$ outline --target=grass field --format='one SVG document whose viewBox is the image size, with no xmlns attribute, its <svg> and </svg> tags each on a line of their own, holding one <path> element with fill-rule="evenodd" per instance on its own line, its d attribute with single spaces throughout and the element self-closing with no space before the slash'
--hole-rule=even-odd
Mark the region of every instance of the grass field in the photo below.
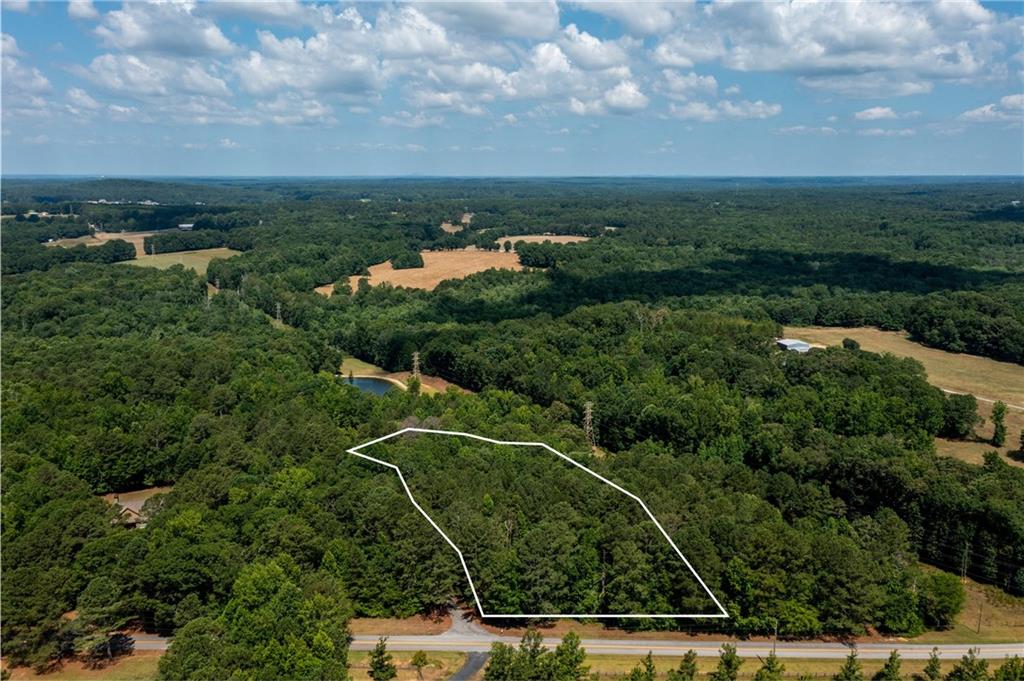
<svg viewBox="0 0 1024 681">
<path fill-rule="evenodd" d="M 88 246 L 99 246 L 109 241 L 119 239 L 132 244 L 135 248 L 137 257 L 145 256 L 144 245 L 144 238 L 157 233 L 153 231 L 131 232 L 104 232 L 98 231 L 92 236 L 84 236 L 73 238 L 57 240 L 46 245 L 55 246 L 70 247 L 81 244 Z"/>
<path fill-rule="evenodd" d="M 161 654 L 155 650 L 136 653 L 102 669 L 85 669 L 81 663 L 71 662 L 64 665 L 62 669 L 43 675 L 36 675 L 30 667 L 20 667 L 12 670 L 11 681 L 23 681 L 31 679 L 50 681 L 84 681 L 88 680 L 107 681 L 149 681 L 156 678 L 158 665 Z"/>
<path fill-rule="evenodd" d="M 333 295 L 334 291 L 334 283 L 318 286 L 320 287 L 315 287 L 314 291 L 319 294 L 329 298 Z"/>
<path fill-rule="evenodd" d="M 426 652 L 430 665 L 423 670 L 423 679 L 437 681 L 447 678 L 464 664 L 467 657 L 465 653 L 449 652 Z M 398 681 L 409 681 L 418 680 L 416 669 L 410 665 L 414 652 L 392 651 L 393 663 L 398 667 Z M 362 681 L 370 678 L 368 672 L 368 662 L 369 652 L 353 651 L 349 653 L 350 679 Z"/>
<path fill-rule="evenodd" d="M 554 243 L 573 243 L 586 241 L 590 240 L 591 237 L 570 235 L 535 235 L 516 235 L 503 237 L 495 240 L 496 243 L 503 243 L 506 241 L 510 241 L 514 244 L 519 241 L 523 241 L 529 243 L 541 243 L 547 241 Z"/>
<path fill-rule="evenodd" d="M 608 655 L 588 655 L 585 662 L 590 668 L 591 674 L 596 674 L 600 678 L 622 678 L 641 661 L 639 656 Z M 785 677 L 795 678 L 803 674 L 830 677 L 837 672 L 842 664 L 841 660 L 795 659 L 783 659 Z M 678 666 L 680 658 L 670 657 L 653 657 L 658 678 L 667 678 L 668 671 Z M 760 666 L 762 661 L 756 658 L 745 658 L 739 672 L 739 679 L 752 678 Z M 912 674 L 921 672 L 926 664 L 926 660 L 902 660 L 901 671 L 907 678 Z M 701 675 L 711 673 L 717 665 L 717 657 L 699 657 L 697 665 Z M 884 665 L 884 660 L 862 660 L 861 663 L 865 678 L 869 678 Z M 947 671 L 952 667 L 952 663 L 946 663 L 943 668 Z"/>
<path fill-rule="evenodd" d="M 162 254 L 137 256 L 136 260 L 124 261 L 124 264 L 142 267 L 151 267 L 159 269 L 165 269 L 178 264 L 194 270 L 200 275 L 205 275 L 207 267 L 210 261 L 216 258 L 229 258 L 241 254 L 241 252 L 227 248 L 214 248 L 201 250 L 174 252 Z"/>
<path fill-rule="evenodd" d="M 858 328 L 786 327 L 783 335 L 822 345 L 839 345 L 844 338 L 851 338 L 860 343 L 862 349 L 874 352 L 885 352 L 916 359 L 924 366 L 930 383 L 946 390 L 973 394 L 979 401 L 979 412 L 987 421 L 976 430 L 977 439 L 967 441 L 955 441 L 936 438 L 936 448 L 939 453 L 972 463 L 982 463 L 984 453 L 994 449 L 987 441 L 991 436 L 993 427 L 989 418 L 993 401 L 1002 399 L 1008 406 L 1006 421 L 1008 436 L 1006 445 L 998 450 L 1013 464 L 1024 465 L 1020 458 L 1012 454 L 1018 445 L 1021 431 L 1024 427 L 1024 366 L 961 353 L 952 353 L 924 346 L 909 340 L 904 333 L 884 331 L 870 327 Z"/>
<path fill-rule="evenodd" d="M 392 269 L 390 261 L 369 267 L 370 277 L 353 276 L 349 279 L 352 290 L 356 290 L 360 279 L 367 279 L 372 286 L 387 282 L 395 286 L 432 290 L 441 282 L 448 279 L 460 279 L 492 268 L 517 270 L 521 268 L 516 254 L 512 252 L 478 250 L 473 247 L 461 250 L 449 251 L 426 251 L 422 252 L 425 267 L 399 270 Z"/>
</svg>

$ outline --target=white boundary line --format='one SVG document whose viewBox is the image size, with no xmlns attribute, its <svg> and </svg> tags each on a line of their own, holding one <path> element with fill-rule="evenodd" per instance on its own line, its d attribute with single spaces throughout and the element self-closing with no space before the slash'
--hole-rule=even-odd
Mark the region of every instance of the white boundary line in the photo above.
<svg viewBox="0 0 1024 681">
<path fill-rule="evenodd" d="M 691 619 L 730 618 L 728 613 L 649 509 L 640 498 L 546 444 L 539 442 L 502 441 L 464 432 L 408 427 L 345 450 L 349 453 L 394 470 L 412 504 L 456 552 L 467 578 L 481 617 L 514 618 L 602 618 L 613 619 L 636 618 Z M 721 612 L 712 614 L 501 614 L 487 615 L 483 608 L 462 552 L 416 501 L 400 469 L 396 465 L 362 454 L 359 450 L 410 432 L 419 433 L 459 436 L 499 445 L 540 447 L 554 454 L 626 495 L 638 503 L 681 559 Z"/>
</svg>

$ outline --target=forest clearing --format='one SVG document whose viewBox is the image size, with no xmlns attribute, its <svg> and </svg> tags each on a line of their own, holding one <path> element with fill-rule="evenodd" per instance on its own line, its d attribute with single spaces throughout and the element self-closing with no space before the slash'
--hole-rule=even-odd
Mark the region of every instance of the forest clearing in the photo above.
<svg viewBox="0 0 1024 681">
<path fill-rule="evenodd" d="M 150 267 L 160 269 L 166 269 L 174 265 L 182 265 L 186 268 L 195 270 L 201 276 L 205 275 L 209 262 L 216 258 L 230 258 L 241 254 L 241 252 L 228 248 L 220 247 L 218 248 L 172 252 L 153 255 L 138 255 L 135 260 L 124 261 L 125 264 L 141 267 Z"/>
<path fill-rule="evenodd" d="M 465 278 L 473 274 L 495 268 L 515 270 L 523 269 L 515 252 L 489 251 L 470 247 L 461 250 L 443 251 L 425 251 L 421 253 L 424 263 L 423 268 L 415 268 L 395 270 L 390 261 L 369 267 L 370 276 L 353 275 L 350 279 L 351 290 L 356 291 L 360 279 L 366 279 L 372 287 L 382 283 L 389 283 L 397 287 L 414 288 L 432 290 L 444 280 Z"/>
<path fill-rule="evenodd" d="M 46 244 L 50 246 L 71 247 L 84 244 L 91 247 L 100 246 L 112 240 L 122 240 L 133 245 L 136 252 L 136 257 L 142 257 L 146 255 L 144 249 L 144 239 L 158 233 L 154 231 L 126 232 L 109 232 L 97 231 L 92 235 L 87 235 L 78 237 L 55 240 Z"/>
<path fill-rule="evenodd" d="M 574 235 L 533 234 L 529 235 L 515 235 L 500 237 L 494 241 L 503 245 L 506 241 L 510 241 L 513 245 L 518 242 L 535 243 L 542 243 L 548 241 L 552 243 L 573 243 L 589 241 L 591 237 Z"/>
</svg>

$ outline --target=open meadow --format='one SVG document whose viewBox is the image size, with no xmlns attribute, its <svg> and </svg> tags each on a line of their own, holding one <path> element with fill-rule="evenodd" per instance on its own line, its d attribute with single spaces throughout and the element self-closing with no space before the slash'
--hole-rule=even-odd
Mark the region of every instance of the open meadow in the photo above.
<svg viewBox="0 0 1024 681">
<path fill-rule="evenodd" d="M 473 274 L 495 268 L 515 270 L 523 269 L 515 252 L 489 251 L 472 247 L 461 250 L 445 251 L 425 251 L 421 253 L 424 263 L 423 268 L 417 268 L 394 270 L 390 261 L 369 267 L 370 277 L 354 276 L 350 278 L 350 286 L 355 292 L 360 279 L 366 279 L 372 287 L 382 283 L 389 283 L 397 287 L 414 288 L 432 290 L 443 281 L 449 279 L 461 279 Z"/>
<path fill-rule="evenodd" d="M 229 258 L 240 254 L 242 252 L 223 247 L 190 251 L 173 252 L 154 255 L 142 255 L 133 260 L 126 261 L 122 264 L 143 267 L 150 267 L 160 269 L 165 269 L 178 264 L 194 270 L 201 276 L 205 274 L 210 261 L 216 258 Z"/>
</svg>

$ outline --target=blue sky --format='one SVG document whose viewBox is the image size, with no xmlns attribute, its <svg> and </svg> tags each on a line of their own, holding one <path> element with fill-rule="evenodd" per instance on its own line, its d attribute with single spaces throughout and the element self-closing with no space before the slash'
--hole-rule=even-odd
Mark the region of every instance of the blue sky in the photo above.
<svg viewBox="0 0 1024 681">
<path fill-rule="evenodd" d="M 1024 169 L 1024 23 L 1020 4 L 843 2 L 835 3 L 672 2 L 307 3 L 281 1 L 122 3 L 3 1 L 2 172 L 7 173 L 157 175 L 743 175 L 1021 174 Z"/>
</svg>

